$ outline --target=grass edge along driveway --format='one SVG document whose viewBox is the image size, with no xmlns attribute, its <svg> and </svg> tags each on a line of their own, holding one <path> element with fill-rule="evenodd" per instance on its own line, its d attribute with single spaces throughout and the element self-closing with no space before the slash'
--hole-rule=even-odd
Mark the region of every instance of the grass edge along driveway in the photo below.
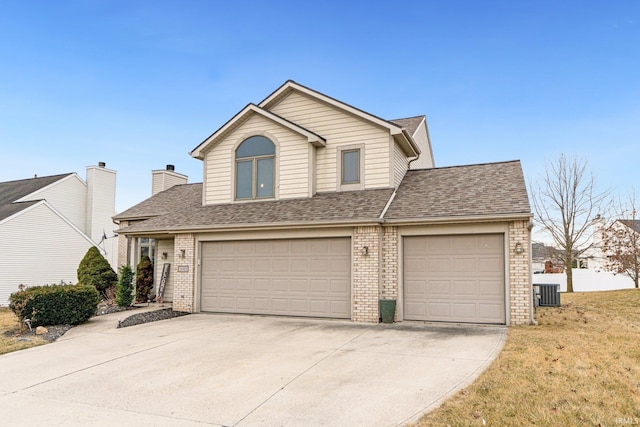
<svg viewBox="0 0 640 427">
<path fill-rule="evenodd" d="M 18 319 L 10 308 L 6 307 L 0 307 L 0 354 L 3 354 L 36 346 L 48 343 L 48 341 L 41 337 L 29 334 L 20 334 L 20 327 Z"/>
<path fill-rule="evenodd" d="M 614 291 L 561 294 L 561 307 L 536 308 L 537 326 L 521 326 L 509 328 L 508 338 L 502 352 L 487 370 L 471 385 L 458 393 L 418 421 L 417 426 L 581 426 L 616 426 L 640 424 L 640 289 Z"/>
</svg>

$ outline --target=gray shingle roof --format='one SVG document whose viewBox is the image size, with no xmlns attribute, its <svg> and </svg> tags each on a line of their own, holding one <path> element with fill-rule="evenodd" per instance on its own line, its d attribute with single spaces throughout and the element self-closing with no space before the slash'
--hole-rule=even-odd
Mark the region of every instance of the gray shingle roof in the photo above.
<svg viewBox="0 0 640 427">
<path fill-rule="evenodd" d="M 202 206 L 202 183 L 175 186 L 150 198 L 114 217 L 117 220 L 145 219 L 120 231 L 124 233 L 160 233 L 176 231 L 218 229 L 236 227 L 318 224 L 329 224 L 377 221 L 394 190 L 384 189 L 344 192 L 320 193 L 311 198 L 290 199 Z M 519 161 L 408 171 L 385 215 L 385 220 L 423 220 L 455 217 L 517 215 L 527 216 L 531 212 L 521 167 Z"/>
<path fill-rule="evenodd" d="M 399 119 L 389 120 L 389 121 L 398 125 L 405 129 L 413 136 L 418 127 L 423 120 L 425 120 L 424 114 L 419 116 Z"/>
<path fill-rule="evenodd" d="M 408 171 L 399 187 L 396 195 L 384 218 L 388 220 L 405 220 L 471 216 L 494 216 L 521 214 L 530 214 L 531 211 L 520 161 L 504 162 Z"/>
<path fill-rule="evenodd" d="M 190 209 L 202 206 L 202 183 L 196 183 L 194 184 L 188 184 L 176 185 L 151 197 L 136 205 L 113 217 L 116 220 L 146 219 L 167 214 L 178 209 Z"/>
<path fill-rule="evenodd" d="M 147 220 L 136 223 L 121 231 L 125 233 L 156 232 L 226 228 L 233 226 L 266 226 L 311 223 L 341 223 L 377 221 L 392 193 L 392 189 L 367 190 L 352 192 L 318 193 L 313 198 L 308 198 L 201 206 L 202 184 L 187 184 L 173 187 L 116 216 L 120 220 L 140 218 L 146 216 L 159 215 Z"/>
<path fill-rule="evenodd" d="M 0 220 L 5 219 L 38 202 L 37 201 L 14 203 L 18 200 L 30 194 L 56 182 L 72 174 L 70 173 L 57 175 L 18 180 L 14 181 L 0 182 Z"/>
</svg>

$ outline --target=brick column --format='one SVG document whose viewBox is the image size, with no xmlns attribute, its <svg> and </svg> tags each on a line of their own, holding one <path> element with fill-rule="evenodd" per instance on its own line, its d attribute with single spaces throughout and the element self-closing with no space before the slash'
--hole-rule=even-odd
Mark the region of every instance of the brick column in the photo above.
<svg viewBox="0 0 640 427">
<path fill-rule="evenodd" d="M 509 275 L 510 325 L 524 325 L 532 323 L 532 293 L 530 263 L 531 252 L 530 237 L 530 232 L 527 227 L 529 221 L 514 221 L 509 224 Z M 518 241 L 524 250 L 523 254 L 517 254 L 515 250 Z"/>
<path fill-rule="evenodd" d="M 128 237 L 122 234 L 118 234 L 118 258 L 117 262 L 118 270 L 121 266 L 129 264 L 128 253 L 129 255 L 129 241 Z M 119 229 L 123 229 L 129 225 L 129 221 L 121 221 L 119 225 Z M 135 265 L 134 270 L 135 272 Z"/>
<path fill-rule="evenodd" d="M 382 281 L 381 286 L 381 298 L 386 299 L 391 299 L 396 300 L 396 307 L 394 321 L 398 321 L 399 315 L 399 311 L 397 306 L 399 289 L 398 278 L 398 231 L 397 227 L 382 227 L 382 258 L 381 277 Z"/>
<path fill-rule="evenodd" d="M 385 299 L 398 299 L 398 232 L 397 227 L 382 227 L 382 278 L 381 297 Z"/>
<path fill-rule="evenodd" d="M 363 227 L 355 227 L 352 244 L 353 258 L 353 283 L 352 320 L 359 322 L 378 322 L 379 316 L 378 302 L 379 298 L 380 258 L 380 227 L 376 226 L 367 226 Z M 367 253 L 362 253 L 366 246 L 368 249 Z"/>
<path fill-rule="evenodd" d="M 195 284 L 194 278 L 195 270 L 195 238 L 193 234 L 177 234 L 174 240 L 174 265 L 172 273 L 174 278 L 173 305 L 173 311 L 195 312 L 194 304 Z"/>
</svg>

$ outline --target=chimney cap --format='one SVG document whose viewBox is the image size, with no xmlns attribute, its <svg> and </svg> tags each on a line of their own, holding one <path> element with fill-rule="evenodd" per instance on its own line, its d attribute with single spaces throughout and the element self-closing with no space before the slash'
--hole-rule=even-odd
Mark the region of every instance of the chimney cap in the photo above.
<svg viewBox="0 0 640 427">
<path fill-rule="evenodd" d="M 166 170 L 169 171 L 175 171 L 175 166 L 171 164 L 167 164 L 166 166 Z"/>
<path fill-rule="evenodd" d="M 107 167 L 106 166 L 106 163 L 104 162 L 98 162 L 98 167 L 103 168 Z"/>
</svg>

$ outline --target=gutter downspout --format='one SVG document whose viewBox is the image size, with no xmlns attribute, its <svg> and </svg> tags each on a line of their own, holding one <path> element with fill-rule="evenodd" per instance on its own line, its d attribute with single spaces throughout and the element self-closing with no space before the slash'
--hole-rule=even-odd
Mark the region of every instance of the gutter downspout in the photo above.
<svg viewBox="0 0 640 427">
<path fill-rule="evenodd" d="M 397 189 L 394 188 L 394 190 L 392 194 L 381 212 L 381 213 L 378 218 L 380 223 L 384 223 L 384 215 L 385 217 L 387 211 L 395 197 L 397 193 Z"/>
</svg>

